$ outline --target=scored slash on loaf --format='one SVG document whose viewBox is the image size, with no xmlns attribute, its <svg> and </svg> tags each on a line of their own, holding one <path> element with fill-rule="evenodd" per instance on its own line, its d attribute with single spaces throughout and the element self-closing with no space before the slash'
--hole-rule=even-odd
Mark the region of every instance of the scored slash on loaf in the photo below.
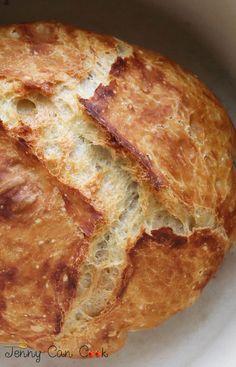
<svg viewBox="0 0 236 367">
<path fill-rule="evenodd" d="M 101 35 L 56 23 L 38 23 L 0 27 L 0 172 L 0 343 L 22 343 L 41 351 L 47 351 L 52 344 L 79 357 L 78 346 L 87 343 L 94 350 L 105 349 L 109 354 L 122 346 L 128 331 L 152 327 L 193 303 L 221 263 L 225 254 L 236 239 L 236 176 L 233 164 L 236 144 L 235 130 L 227 114 L 215 96 L 192 74 L 159 54 L 129 45 L 115 38 Z"/>
</svg>

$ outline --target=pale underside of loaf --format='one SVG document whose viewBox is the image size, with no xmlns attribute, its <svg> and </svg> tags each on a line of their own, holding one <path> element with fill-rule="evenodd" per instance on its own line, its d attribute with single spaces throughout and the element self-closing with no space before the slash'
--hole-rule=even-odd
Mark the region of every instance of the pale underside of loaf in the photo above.
<svg viewBox="0 0 236 367">
<path fill-rule="evenodd" d="M 86 343 L 93 348 L 105 348 L 109 353 L 117 349 L 123 344 L 127 331 L 154 326 L 195 301 L 202 289 L 221 263 L 225 253 L 235 238 L 235 170 L 233 166 L 233 151 L 235 147 L 235 131 L 227 115 L 217 100 L 198 79 L 163 57 L 127 44 L 114 38 L 103 36 L 53 23 L 6 26 L 0 30 L 0 118 L 2 126 L 0 185 L 1 210 L 0 215 L 0 246 L 6 249 L 1 263 L 3 278 L 7 285 L 2 289 L 2 297 L 0 342 L 24 342 L 35 349 L 46 350 L 51 343 L 78 355 L 78 345 Z M 22 266 L 21 277 L 17 283 L 14 271 L 7 274 L 8 258 L 16 242 L 20 244 L 19 257 L 12 260 L 11 269 Z M 31 238 L 31 252 L 39 261 L 30 265 L 22 259 Z M 35 307 L 24 304 L 23 293 L 34 300 Z M 38 284 L 34 278 L 45 273 L 45 280 Z M 55 317 L 44 314 L 49 304 Z M 12 234 L 6 241 L 5 234 L 7 228 Z M 56 196 L 51 206 L 44 204 Z M 28 204 L 19 208 L 18 203 L 24 201 Z M 39 274 L 33 272 L 32 266 L 38 267 Z M 45 272 L 46 263 L 52 272 Z M 28 312 L 19 312 L 17 305 Z M 8 159 L 7 152 L 15 158 Z M 42 297 L 34 297 L 37 291 Z M 35 276 L 26 276 L 30 271 Z"/>
</svg>

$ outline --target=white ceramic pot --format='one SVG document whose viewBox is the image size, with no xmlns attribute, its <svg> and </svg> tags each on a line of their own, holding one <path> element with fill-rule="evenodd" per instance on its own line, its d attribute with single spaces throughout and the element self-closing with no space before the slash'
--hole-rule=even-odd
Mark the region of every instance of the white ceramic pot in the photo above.
<svg viewBox="0 0 236 367">
<path fill-rule="evenodd" d="M 234 121 L 236 120 L 236 0 L 230 0 L 125 0 L 114 1 L 110 0 L 47 0 L 0 0 L 0 23 L 22 22 L 41 19 L 54 19 L 78 25 L 82 27 L 108 33 L 140 45 L 160 51 L 199 75 L 218 96 L 223 102 Z M 118 353 L 104 360 L 76 361 L 43 356 L 39 365 L 45 367 L 79 366 L 150 367 L 236 367 L 236 254 L 230 252 L 220 270 L 204 291 L 202 297 L 195 305 L 164 323 L 158 328 L 144 332 L 131 333 L 125 347 Z M 36 365 L 35 358 L 6 359 L 3 347 L 0 351 L 0 367 L 27 367 Z"/>
</svg>

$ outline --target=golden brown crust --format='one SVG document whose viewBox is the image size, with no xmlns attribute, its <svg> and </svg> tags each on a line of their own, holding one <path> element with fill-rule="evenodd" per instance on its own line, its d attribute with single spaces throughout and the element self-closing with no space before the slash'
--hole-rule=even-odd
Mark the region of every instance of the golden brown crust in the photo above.
<svg viewBox="0 0 236 367">
<path fill-rule="evenodd" d="M 214 208 L 226 197 L 229 177 L 229 170 L 232 165 L 233 137 L 235 133 L 232 124 L 225 112 L 216 99 L 197 78 L 163 57 L 146 51 L 135 50 L 134 55 L 126 59 L 118 58 L 110 72 L 111 80 L 108 86 L 100 85 L 96 90 L 94 96 L 87 100 L 82 98 L 82 103 L 91 115 L 108 130 L 118 143 L 131 152 L 144 166 L 158 190 L 162 185 L 169 186 L 187 205 Z"/>
<path fill-rule="evenodd" d="M 31 347 L 45 351 L 52 343 L 78 357 L 79 345 L 87 343 L 94 349 L 105 348 L 109 354 L 122 346 L 128 331 L 155 326 L 173 314 L 192 304 L 221 263 L 225 253 L 236 238 L 236 176 L 233 164 L 236 138 L 235 130 L 228 116 L 214 95 L 193 75 L 160 55 L 133 47 L 111 37 L 98 35 L 59 24 L 38 22 L 33 24 L 0 27 L 0 119 L 4 129 L 0 131 L 0 312 L 0 342 L 18 342 L 23 340 Z"/>
<path fill-rule="evenodd" d="M 79 271 L 79 265 L 86 254 L 87 242 L 84 238 L 83 232 L 87 233 L 98 217 L 77 193 L 77 206 L 76 213 L 67 210 L 70 205 L 70 199 L 68 195 L 65 203 L 64 197 L 66 190 L 62 194 L 61 189 L 37 160 L 25 152 L 24 146 L 11 142 L 1 128 L 0 133 L 0 241 L 1 251 L 0 268 L 1 316 L 0 321 L 1 329 L 0 340 L 11 339 L 15 340 L 24 339 L 26 334 L 28 340 L 33 340 L 38 337 L 52 336 L 59 333 L 65 316 L 76 293 Z"/>
<path fill-rule="evenodd" d="M 221 263 L 228 245 L 217 233 L 213 233 L 209 230 L 200 230 L 195 232 L 188 238 L 176 235 L 168 228 L 161 228 L 150 236 L 145 234 L 129 253 L 129 264 L 130 270 L 125 283 L 115 303 L 104 313 L 87 323 L 85 330 L 78 335 L 74 334 L 72 339 L 69 335 L 62 335 L 57 342 L 58 347 L 73 351 L 74 355 L 79 357 L 77 345 L 83 342 L 91 345 L 91 350 L 99 350 L 102 346 L 109 354 L 120 348 L 126 339 L 126 331 L 131 330 L 145 329 L 157 325 L 182 309 L 191 305 L 197 298 L 202 290 Z"/>
</svg>

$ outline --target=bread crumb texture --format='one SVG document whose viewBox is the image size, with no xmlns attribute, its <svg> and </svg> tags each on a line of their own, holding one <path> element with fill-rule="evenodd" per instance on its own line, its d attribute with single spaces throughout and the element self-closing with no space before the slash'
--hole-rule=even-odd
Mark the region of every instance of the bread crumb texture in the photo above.
<svg viewBox="0 0 236 367">
<path fill-rule="evenodd" d="M 0 29 L 0 245 L 0 343 L 23 343 L 38 350 L 46 351 L 52 343 L 62 350 L 69 350 L 75 357 L 79 357 L 79 345 L 88 344 L 94 350 L 104 348 L 109 354 L 123 346 L 128 331 L 152 327 L 193 303 L 221 263 L 225 254 L 236 238 L 236 175 L 233 163 L 236 145 L 235 130 L 226 112 L 214 95 L 192 74 L 161 55 L 129 45 L 115 38 L 96 34 L 60 24 L 39 22 L 31 24 L 5 26 Z"/>
</svg>

